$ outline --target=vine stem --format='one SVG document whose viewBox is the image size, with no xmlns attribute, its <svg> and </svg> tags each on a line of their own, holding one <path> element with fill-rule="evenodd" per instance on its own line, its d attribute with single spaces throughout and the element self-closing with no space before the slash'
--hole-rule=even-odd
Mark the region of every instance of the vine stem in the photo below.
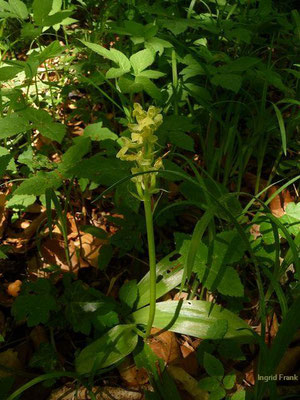
<svg viewBox="0 0 300 400">
<path fill-rule="evenodd" d="M 154 239 L 153 220 L 153 216 L 151 206 L 151 196 L 148 191 L 145 191 L 144 196 L 144 205 L 146 224 L 147 233 L 148 249 L 149 262 L 150 270 L 150 302 L 149 315 L 146 330 L 146 338 L 148 338 L 150 334 L 154 319 L 155 315 L 156 305 L 156 263 L 155 244 Z"/>
</svg>

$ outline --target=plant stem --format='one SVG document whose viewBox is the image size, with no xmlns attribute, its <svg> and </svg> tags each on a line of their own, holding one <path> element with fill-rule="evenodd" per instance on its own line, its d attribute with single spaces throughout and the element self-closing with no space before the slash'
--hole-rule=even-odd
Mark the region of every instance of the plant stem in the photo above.
<svg viewBox="0 0 300 400">
<path fill-rule="evenodd" d="M 148 321 L 146 329 L 146 339 L 150 334 L 153 323 L 155 315 L 156 303 L 156 262 L 155 247 L 153 225 L 153 218 L 151 206 L 151 196 L 147 190 L 145 190 L 144 195 L 144 206 L 146 222 L 147 233 L 148 249 L 149 260 L 150 272 L 150 305 Z"/>
</svg>

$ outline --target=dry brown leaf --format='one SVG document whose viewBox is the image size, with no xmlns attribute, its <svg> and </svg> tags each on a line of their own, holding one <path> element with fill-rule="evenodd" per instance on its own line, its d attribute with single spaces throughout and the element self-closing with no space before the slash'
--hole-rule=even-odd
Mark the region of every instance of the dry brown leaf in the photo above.
<svg viewBox="0 0 300 400">
<path fill-rule="evenodd" d="M 182 385 L 182 388 L 191 395 L 194 399 L 199 400 L 208 400 L 209 398 L 209 393 L 199 388 L 198 383 L 198 381 L 190 375 L 182 368 L 177 366 L 171 365 L 168 366 L 168 371 L 173 378 Z"/>
<path fill-rule="evenodd" d="M 18 353 L 13 349 L 11 348 L 1 353 L 0 354 L 0 366 L 1 366 L 5 367 L 3 368 L 0 367 L 0 378 L 4 378 L 10 376 L 14 374 L 13 370 L 18 370 L 22 369 L 22 365 L 18 357 Z"/>
<path fill-rule="evenodd" d="M 64 271 L 68 271 L 72 270 L 74 273 L 78 272 L 79 266 L 84 267 L 88 265 L 83 263 L 80 260 L 77 255 L 76 247 L 73 241 L 70 241 L 68 244 L 69 253 L 70 257 L 70 267 L 68 264 L 66 256 L 66 253 L 63 240 L 55 238 L 47 238 L 43 243 L 41 247 L 41 252 L 45 262 L 48 264 L 52 264 L 57 265 Z"/>
<path fill-rule="evenodd" d="M 154 353 L 160 358 L 164 360 L 168 364 L 173 363 L 171 362 L 177 361 L 182 358 L 180 348 L 175 335 L 174 332 L 168 331 L 164 331 L 158 335 L 150 338 L 149 341 L 149 345 Z M 151 335 L 154 335 L 161 331 L 159 330 L 161 329 L 153 328 L 151 330 Z"/>
<path fill-rule="evenodd" d="M 21 289 L 22 283 L 20 280 L 16 280 L 8 285 L 7 289 L 7 293 L 11 296 L 13 297 L 17 297 L 18 296 Z"/>
<path fill-rule="evenodd" d="M 118 367 L 119 372 L 122 378 L 126 383 L 129 386 L 139 386 L 144 384 L 148 382 L 149 378 L 147 372 L 144 368 L 137 368 L 134 363 L 132 359 L 130 357 L 126 357 L 124 360 Z"/>
<path fill-rule="evenodd" d="M 181 353 L 183 358 L 181 360 L 179 365 L 188 373 L 191 375 L 197 375 L 199 366 L 198 360 L 197 360 L 195 348 L 192 346 L 186 341 L 185 343 L 180 346 Z"/>
<path fill-rule="evenodd" d="M 274 197 L 270 203 L 270 209 L 273 215 L 277 217 L 278 218 L 284 215 L 285 213 L 285 209 L 287 205 L 288 204 L 294 200 L 290 193 L 287 189 L 285 189 L 279 194 Z M 268 196 L 269 198 L 280 188 L 277 186 L 272 186 L 268 191 Z"/>
<path fill-rule="evenodd" d="M 90 265 L 96 268 L 98 267 L 98 258 L 100 249 L 102 245 L 107 243 L 107 241 L 96 238 L 92 235 L 88 233 L 86 233 L 81 236 L 81 240 L 78 239 L 75 243 L 75 245 L 78 249 L 81 248 L 81 256 L 83 260 L 84 260 Z"/>
</svg>

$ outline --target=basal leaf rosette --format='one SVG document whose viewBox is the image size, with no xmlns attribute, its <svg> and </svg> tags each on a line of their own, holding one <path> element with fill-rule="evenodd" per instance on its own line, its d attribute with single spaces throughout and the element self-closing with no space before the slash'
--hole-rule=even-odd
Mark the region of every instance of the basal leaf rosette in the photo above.
<svg viewBox="0 0 300 400">
<path fill-rule="evenodd" d="M 162 161 L 161 157 L 156 157 L 156 153 L 155 148 L 158 138 L 154 133 L 162 123 L 163 118 L 159 108 L 152 106 L 150 106 L 146 112 L 139 103 L 135 103 L 132 115 L 136 120 L 137 123 L 129 124 L 128 127 L 131 132 L 131 138 L 122 137 L 123 145 L 116 156 L 122 160 L 135 162 L 135 166 L 131 170 L 132 174 L 154 170 L 157 170 L 163 167 Z M 144 198 L 144 192 L 147 191 L 150 195 L 158 192 L 156 185 L 156 173 L 149 174 L 145 174 L 133 177 L 132 179 L 136 184 L 138 196 L 141 200 Z"/>
</svg>

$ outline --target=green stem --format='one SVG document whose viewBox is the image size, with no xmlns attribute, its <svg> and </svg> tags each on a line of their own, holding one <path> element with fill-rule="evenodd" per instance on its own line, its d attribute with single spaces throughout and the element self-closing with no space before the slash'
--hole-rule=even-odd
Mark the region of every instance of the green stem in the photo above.
<svg viewBox="0 0 300 400">
<path fill-rule="evenodd" d="M 146 339 L 150 334 L 153 323 L 155 315 L 156 303 L 156 265 L 155 244 L 154 240 L 153 219 L 152 211 L 151 206 L 151 196 L 148 191 L 145 191 L 144 198 L 144 206 L 146 222 L 147 233 L 148 249 L 149 260 L 150 272 L 150 305 L 148 321 L 146 329 Z"/>
</svg>

